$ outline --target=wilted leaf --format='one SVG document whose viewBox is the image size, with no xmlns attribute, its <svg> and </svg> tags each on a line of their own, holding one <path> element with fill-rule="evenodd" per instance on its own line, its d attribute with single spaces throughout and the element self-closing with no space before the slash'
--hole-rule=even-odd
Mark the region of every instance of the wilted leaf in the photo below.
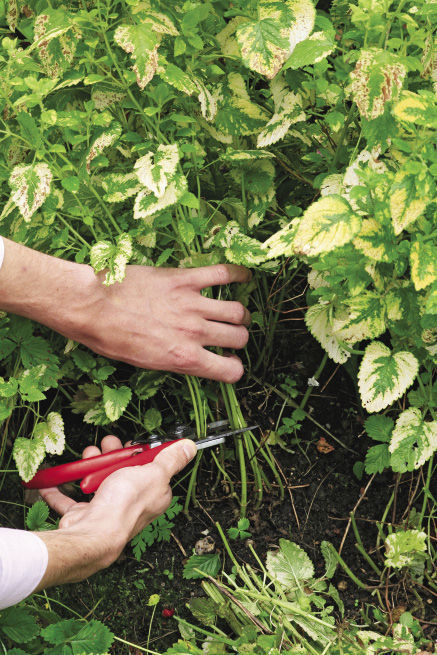
<svg viewBox="0 0 437 655">
<path fill-rule="evenodd" d="M 52 412 L 47 415 L 47 420 L 39 422 L 34 431 L 34 437 L 39 440 L 44 444 L 47 453 L 61 455 L 65 446 L 65 440 L 64 425 L 62 417 L 58 412 Z"/>
</svg>

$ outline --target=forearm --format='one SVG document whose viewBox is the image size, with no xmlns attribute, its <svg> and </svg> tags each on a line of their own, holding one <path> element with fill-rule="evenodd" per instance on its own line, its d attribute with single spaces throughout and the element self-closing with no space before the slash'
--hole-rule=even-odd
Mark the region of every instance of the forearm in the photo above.
<svg viewBox="0 0 437 655">
<path fill-rule="evenodd" d="M 92 309 L 94 288 L 98 287 L 98 281 L 90 267 L 52 257 L 26 247 L 7 239 L 3 239 L 5 248 L 3 265 L 0 271 L 0 309 L 38 321 L 72 338 L 83 331 L 83 326 Z"/>
<path fill-rule="evenodd" d="M 35 591 L 41 590 L 55 585 L 80 581 L 107 567 L 115 561 L 120 554 L 124 544 L 123 540 L 117 539 L 101 533 L 95 527 L 88 531 L 80 529 L 64 529 L 35 533 L 46 545 L 48 552 L 48 563 L 46 571 Z"/>
</svg>

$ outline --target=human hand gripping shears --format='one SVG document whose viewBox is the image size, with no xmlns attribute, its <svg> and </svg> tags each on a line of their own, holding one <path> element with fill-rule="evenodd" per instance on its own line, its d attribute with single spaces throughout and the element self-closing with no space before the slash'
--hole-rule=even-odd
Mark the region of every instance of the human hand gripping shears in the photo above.
<svg viewBox="0 0 437 655">
<path fill-rule="evenodd" d="M 116 470 L 127 467 L 147 464 L 153 462 L 157 454 L 180 439 L 186 438 L 194 440 L 198 450 L 216 446 L 225 442 L 226 438 L 256 429 L 257 425 L 231 430 L 227 419 L 207 424 L 207 437 L 196 442 L 196 434 L 192 427 L 187 425 L 176 425 L 173 431 L 163 436 L 152 434 L 146 438 L 133 441 L 130 446 L 101 455 L 63 464 L 38 471 L 34 477 L 27 483 L 23 483 L 24 488 L 41 489 L 60 485 L 69 482 L 81 480 L 80 487 L 84 493 L 92 493 L 96 491 L 104 479 Z"/>
</svg>

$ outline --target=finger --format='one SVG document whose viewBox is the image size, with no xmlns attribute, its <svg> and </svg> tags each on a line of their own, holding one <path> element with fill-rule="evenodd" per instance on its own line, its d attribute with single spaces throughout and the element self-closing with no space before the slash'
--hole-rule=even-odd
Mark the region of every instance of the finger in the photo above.
<svg viewBox="0 0 437 655">
<path fill-rule="evenodd" d="M 216 265 L 191 269 L 189 272 L 192 285 L 200 290 L 207 287 L 229 284 L 235 282 L 248 282 L 252 277 L 250 270 L 242 266 L 231 264 L 219 264 Z"/>
<path fill-rule="evenodd" d="M 116 450 L 123 448 L 123 444 L 119 438 L 113 435 L 107 435 L 102 439 L 101 444 L 101 449 L 103 454 Z"/>
<path fill-rule="evenodd" d="M 97 446 L 91 445 L 85 448 L 82 453 L 82 458 L 84 459 L 101 455 L 101 451 L 100 450 Z"/>
<path fill-rule="evenodd" d="M 56 487 L 52 487 L 50 488 L 38 490 L 44 501 L 55 511 L 59 514 L 63 515 L 73 507 L 77 504 L 73 499 L 65 495 Z"/>
<path fill-rule="evenodd" d="M 224 348 L 230 348 L 241 349 L 245 347 L 248 341 L 249 335 L 247 328 L 241 325 L 237 326 L 211 321 L 207 321 L 207 327 L 203 345 L 212 346 L 216 346 Z"/>
<path fill-rule="evenodd" d="M 234 301 L 226 301 L 207 298 L 203 296 L 198 296 L 198 306 L 204 318 L 211 320 L 238 325 L 243 324 L 241 325 L 249 326 L 251 321 L 251 316 L 249 311 L 244 306 L 242 303 Z"/>
<path fill-rule="evenodd" d="M 235 383 L 241 378 L 244 372 L 243 364 L 238 356 L 232 354 L 218 355 L 203 348 L 199 366 L 190 374 L 209 379 L 221 381 L 228 383 Z"/>
<path fill-rule="evenodd" d="M 156 456 L 152 464 L 147 466 L 157 466 L 162 469 L 167 481 L 169 481 L 172 477 L 183 469 L 195 456 L 197 452 L 197 448 L 192 440 L 184 439 L 179 442 L 167 447 Z"/>
</svg>

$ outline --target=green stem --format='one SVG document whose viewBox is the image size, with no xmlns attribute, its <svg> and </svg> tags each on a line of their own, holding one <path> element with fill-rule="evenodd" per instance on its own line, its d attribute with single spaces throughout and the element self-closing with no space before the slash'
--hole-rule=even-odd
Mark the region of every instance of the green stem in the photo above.
<svg viewBox="0 0 437 655">
<path fill-rule="evenodd" d="M 357 543 L 355 545 L 357 549 L 368 563 L 378 576 L 382 576 L 382 572 L 377 566 L 372 559 L 365 550 L 356 524 L 354 512 L 350 512 L 351 523 Z"/>
</svg>

